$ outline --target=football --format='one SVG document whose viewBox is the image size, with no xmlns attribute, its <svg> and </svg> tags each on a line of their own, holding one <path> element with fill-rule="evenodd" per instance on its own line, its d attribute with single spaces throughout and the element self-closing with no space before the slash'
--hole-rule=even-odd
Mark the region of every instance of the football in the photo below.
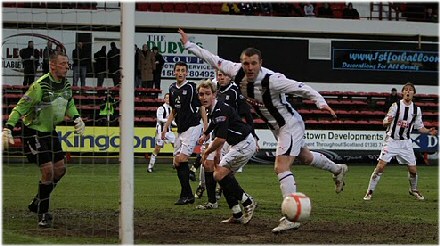
<svg viewBox="0 0 440 246">
<path fill-rule="evenodd" d="M 311 202 L 309 197 L 302 193 L 296 192 L 298 193 L 293 193 L 285 197 L 282 203 L 281 209 L 283 214 L 289 221 L 296 222 L 300 222 L 308 220 L 310 216 L 311 210 Z"/>
</svg>

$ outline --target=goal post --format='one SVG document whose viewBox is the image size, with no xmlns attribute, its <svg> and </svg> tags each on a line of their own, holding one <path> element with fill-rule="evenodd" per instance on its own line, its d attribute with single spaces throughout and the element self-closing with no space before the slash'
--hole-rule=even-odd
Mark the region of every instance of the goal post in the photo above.
<svg viewBox="0 0 440 246">
<path fill-rule="evenodd" d="M 134 58 L 135 10 L 135 2 L 121 2 L 121 9 L 121 68 L 122 80 L 121 80 L 120 127 L 121 138 L 120 151 L 120 215 L 119 219 L 120 223 L 119 234 L 120 242 L 125 245 L 132 245 L 134 242 L 133 216 L 134 206 L 134 149 L 133 145 L 134 131 L 134 70 Z"/>
</svg>

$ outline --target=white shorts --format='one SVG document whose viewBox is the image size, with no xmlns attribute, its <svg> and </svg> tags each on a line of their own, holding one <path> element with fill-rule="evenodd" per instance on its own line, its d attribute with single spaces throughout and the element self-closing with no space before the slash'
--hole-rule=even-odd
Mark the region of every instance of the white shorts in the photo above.
<svg viewBox="0 0 440 246">
<path fill-rule="evenodd" d="M 223 158 L 229 151 L 230 147 L 229 143 L 225 142 L 222 148 L 220 158 Z"/>
<path fill-rule="evenodd" d="M 170 144 L 168 143 L 174 144 L 176 137 L 174 133 L 172 132 L 166 132 L 165 134 L 165 138 L 167 139 L 163 140 L 161 138 L 161 132 L 159 132 L 156 134 L 155 141 L 156 141 L 155 144 L 163 148 L 164 144 Z"/>
<path fill-rule="evenodd" d="M 273 131 L 277 140 L 276 156 L 298 156 L 301 150 L 305 145 L 304 137 L 305 131 L 305 126 L 301 116 L 297 114 L 297 117 L 292 117 L 292 119 L 286 122 L 286 124 L 277 131 Z"/>
<path fill-rule="evenodd" d="M 406 164 L 410 166 L 416 166 L 416 159 L 412 145 L 412 139 L 406 140 L 395 140 L 387 136 L 384 142 L 384 146 L 383 146 L 378 160 L 382 160 L 389 163 L 394 156 L 395 156 L 399 164 Z"/>
<path fill-rule="evenodd" d="M 256 149 L 256 143 L 254 137 L 250 133 L 246 138 L 246 139 L 242 141 L 235 145 L 231 146 L 229 151 L 220 161 L 220 166 L 225 167 L 229 169 L 234 172 L 235 172 L 246 164 L 251 158 L 254 154 Z"/>
<path fill-rule="evenodd" d="M 211 140 L 207 140 L 209 141 L 204 141 L 206 142 L 202 145 L 201 152 L 203 153 L 206 148 L 208 148 L 209 144 L 213 141 Z M 206 159 L 206 160 L 210 160 L 210 161 L 214 160 L 215 154 L 216 156 L 216 151 L 215 151 L 211 153 L 210 153 Z"/>
<path fill-rule="evenodd" d="M 180 133 L 179 132 L 174 145 L 174 151 L 173 155 L 175 156 L 180 154 L 184 154 L 188 156 L 192 154 L 194 149 L 197 144 L 197 142 L 202 133 L 203 129 L 203 124 L 199 124 L 199 125 L 192 127 L 190 127 L 187 131 Z"/>
</svg>

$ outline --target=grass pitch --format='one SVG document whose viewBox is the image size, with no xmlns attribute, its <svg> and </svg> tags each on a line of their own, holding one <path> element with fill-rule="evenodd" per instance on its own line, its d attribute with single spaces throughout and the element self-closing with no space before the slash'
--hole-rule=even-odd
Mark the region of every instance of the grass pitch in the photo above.
<svg viewBox="0 0 440 246">
<path fill-rule="evenodd" d="M 175 206 L 180 189 L 176 173 L 169 164 L 157 164 L 154 173 L 146 173 L 146 165 L 135 165 L 135 207 L 134 216 L 135 244 L 399 244 L 438 244 L 438 166 L 418 166 L 419 176 L 419 188 L 426 200 L 420 202 L 408 194 L 408 184 L 406 166 L 391 165 L 387 167 L 371 201 L 362 201 L 374 165 L 350 165 L 345 188 L 341 194 L 335 194 L 331 173 L 307 166 L 299 165 L 292 169 L 296 179 L 298 190 L 308 195 L 312 202 L 312 217 L 298 230 L 275 235 L 269 231 L 276 226 L 280 216 L 281 194 L 276 176 L 271 165 L 248 164 L 237 177 L 242 187 L 255 198 L 259 205 L 251 222 L 247 225 L 223 225 L 219 222 L 231 215 L 224 198 L 220 199 L 220 209 L 206 211 L 196 210 L 194 206 L 207 202 L 206 193 L 202 199 L 197 199 L 195 204 L 186 206 Z M 36 192 L 40 174 L 38 168 L 31 164 L 3 164 L 3 244 L 118 244 L 119 194 L 119 164 L 69 164 L 67 173 L 52 194 L 51 203 L 51 211 L 54 216 L 54 229 L 38 229 L 36 215 L 27 211 L 27 205 Z M 194 191 L 198 183 L 192 181 L 192 187 Z"/>
</svg>

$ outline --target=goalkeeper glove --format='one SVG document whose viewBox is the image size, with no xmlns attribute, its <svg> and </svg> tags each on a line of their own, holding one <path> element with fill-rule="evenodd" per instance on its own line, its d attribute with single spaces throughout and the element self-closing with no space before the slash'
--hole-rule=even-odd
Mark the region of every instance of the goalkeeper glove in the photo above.
<svg viewBox="0 0 440 246">
<path fill-rule="evenodd" d="M 11 130 L 7 128 L 4 128 L 2 133 L 3 149 L 7 149 L 9 148 L 9 144 L 11 144 L 11 145 L 15 143 L 12 134 Z"/>
<path fill-rule="evenodd" d="M 82 135 L 84 134 L 85 128 L 85 124 L 82 120 L 81 117 L 79 117 L 74 120 L 75 125 L 74 126 L 75 133 Z"/>
</svg>

